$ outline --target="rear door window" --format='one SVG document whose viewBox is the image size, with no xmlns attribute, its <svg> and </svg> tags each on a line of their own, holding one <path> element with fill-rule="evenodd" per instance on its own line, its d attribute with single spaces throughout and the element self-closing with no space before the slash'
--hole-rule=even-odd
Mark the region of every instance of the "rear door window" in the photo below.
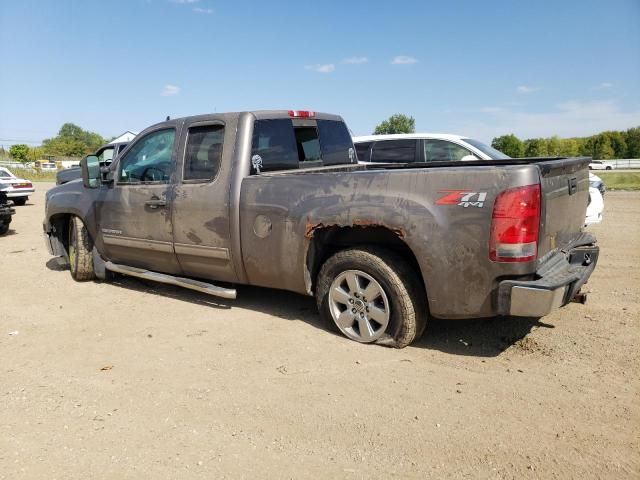
<svg viewBox="0 0 640 480">
<path fill-rule="evenodd" d="M 415 162 L 416 158 L 416 140 L 410 139 L 399 139 L 397 140 L 385 140 L 374 142 L 371 158 L 371 162 L 398 163 L 408 163 Z"/>
<path fill-rule="evenodd" d="M 298 150 L 291 119 L 273 119 L 271 120 L 257 120 L 254 125 L 252 144 L 252 156 L 251 160 L 252 166 L 252 173 L 294 169 L 298 168 L 299 159 Z"/>
<path fill-rule="evenodd" d="M 204 182 L 213 180 L 218 172 L 221 162 L 224 137 L 224 125 L 212 125 L 200 126 L 189 128 L 185 157 L 183 179 L 186 181 L 199 181 Z"/>
<path fill-rule="evenodd" d="M 354 154 L 352 138 L 344 122 L 329 120 L 318 120 L 317 124 L 320 136 L 320 142 L 322 149 L 322 158 L 324 166 L 332 165 L 356 163 L 356 158 Z"/>
</svg>

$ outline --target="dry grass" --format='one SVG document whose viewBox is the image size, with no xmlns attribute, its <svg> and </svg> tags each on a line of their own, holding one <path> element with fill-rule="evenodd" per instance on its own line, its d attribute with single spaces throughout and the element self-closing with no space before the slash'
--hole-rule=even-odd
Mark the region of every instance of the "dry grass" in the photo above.
<svg viewBox="0 0 640 480">
<path fill-rule="evenodd" d="M 595 172 L 603 181 L 608 190 L 630 190 L 635 191 L 640 190 L 640 173 L 634 172 Z"/>
<path fill-rule="evenodd" d="M 23 178 L 33 182 L 55 182 L 57 172 L 44 172 L 35 170 L 21 169 L 9 169 L 13 174 L 19 178 Z"/>
</svg>

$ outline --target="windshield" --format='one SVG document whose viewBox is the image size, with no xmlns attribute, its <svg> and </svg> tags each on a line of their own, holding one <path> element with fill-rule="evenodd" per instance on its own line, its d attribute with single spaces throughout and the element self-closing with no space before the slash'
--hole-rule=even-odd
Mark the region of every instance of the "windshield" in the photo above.
<svg viewBox="0 0 640 480">
<path fill-rule="evenodd" d="M 7 171 L 3 169 L 0 169 L 0 178 L 12 178 L 12 175 Z"/>
<path fill-rule="evenodd" d="M 510 157 L 499 151 L 477 140 L 469 138 L 463 138 L 462 140 L 467 143 L 471 145 L 490 157 L 491 159 L 496 160 L 510 159 Z"/>
</svg>

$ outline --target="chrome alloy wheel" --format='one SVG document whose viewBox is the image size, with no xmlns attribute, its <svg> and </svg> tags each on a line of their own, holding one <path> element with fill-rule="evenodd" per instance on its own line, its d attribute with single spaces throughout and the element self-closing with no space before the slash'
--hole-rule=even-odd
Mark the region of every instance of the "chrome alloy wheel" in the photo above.
<svg viewBox="0 0 640 480">
<path fill-rule="evenodd" d="M 381 285 L 373 277 L 359 270 L 348 270 L 341 273 L 335 278 L 330 287 L 328 299 L 331 316 L 341 332 L 351 339 L 363 343 L 370 343 L 380 338 L 384 333 L 389 323 L 390 315 L 390 308 L 388 298 Z"/>
</svg>

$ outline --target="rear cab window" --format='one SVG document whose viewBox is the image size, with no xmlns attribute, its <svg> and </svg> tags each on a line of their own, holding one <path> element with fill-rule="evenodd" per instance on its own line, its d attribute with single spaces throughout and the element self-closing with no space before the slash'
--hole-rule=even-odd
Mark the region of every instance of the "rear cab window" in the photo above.
<svg viewBox="0 0 640 480">
<path fill-rule="evenodd" d="M 318 130 L 319 130 L 323 165 L 327 166 L 331 165 L 348 164 L 356 162 L 355 152 L 351 136 L 344 122 L 329 120 L 317 120 Z"/>
<path fill-rule="evenodd" d="M 350 134 L 344 122 L 332 120 L 314 119 L 268 119 L 255 121 L 252 142 L 251 165 L 251 174 L 266 172 L 356 163 L 356 158 Z"/>
</svg>

